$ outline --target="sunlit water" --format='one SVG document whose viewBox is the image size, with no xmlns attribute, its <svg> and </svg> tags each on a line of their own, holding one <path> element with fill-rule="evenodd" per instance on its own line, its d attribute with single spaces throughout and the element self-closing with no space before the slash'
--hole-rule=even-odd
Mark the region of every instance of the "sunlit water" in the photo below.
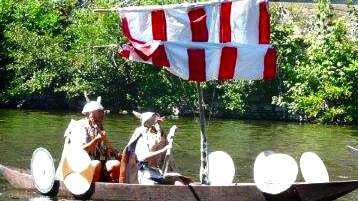
<svg viewBox="0 0 358 201">
<path fill-rule="evenodd" d="M 236 170 L 235 182 L 253 182 L 253 166 L 255 158 L 261 151 L 268 150 L 289 154 L 299 161 L 300 155 L 306 151 L 314 151 L 323 159 L 329 172 L 331 180 L 341 180 L 358 179 L 358 157 L 351 154 L 346 149 L 347 144 L 358 145 L 358 128 L 350 126 L 329 126 L 291 123 L 260 121 L 223 120 L 216 119 L 209 122 L 208 129 L 209 151 L 221 150 L 229 153 L 235 162 Z M 70 113 L 24 111 L 13 110 L 0 110 L 0 163 L 12 166 L 29 169 L 31 154 L 38 147 L 44 147 L 50 151 L 57 165 L 60 156 L 63 142 L 63 133 L 71 119 L 78 119 L 82 118 L 80 114 Z M 177 166 L 182 173 L 198 180 L 198 175 L 200 163 L 200 140 L 198 118 L 167 118 L 164 124 L 164 128 L 167 132 L 171 125 L 177 125 L 178 129 L 176 133 L 174 154 Z M 116 115 L 112 114 L 106 117 L 105 124 L 109 136 L 115 147 L 121 149 L 127 142 L 133 131 L 140 121 L 131 115 Z M 14 193 L 12 187 L 0 176 L 0 200 L 32 200 L 26 196 L 20 196 L 18 192 Z M 358 201 L 358 191 L 338 200 L 342 201 Z M 36 200 L 45 200 L 36 196 Z M 302 175 L 297 180 L 302 181 Z"/>
</svg>

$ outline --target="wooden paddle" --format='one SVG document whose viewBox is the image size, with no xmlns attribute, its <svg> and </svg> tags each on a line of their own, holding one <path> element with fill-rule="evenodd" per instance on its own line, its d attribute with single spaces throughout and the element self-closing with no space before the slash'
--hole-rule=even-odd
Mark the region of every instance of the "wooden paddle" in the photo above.
<svg viewBox="0 0 358 201">
<path fill-rule="evenodd" d="M 172 148 L 171 148 L 167 150 L 166 153 L 164 161 L 162 171 L 164 176 L 167 172 L 169 167 L 171 154 Z M 176 125 L 173 125 L 170 129 L 170 130 L 167 137 L 168 141 L 168 144 L 172 146 L 173 144 L 174 137 L 176 129 L 177 129 Z"/>
<path fill-rule="evenodd" d="M 171 155 L 172 149 L 173 148 L 166 150 L 166 153 L 162 169 L 163 174 L 164 178 L 164 183 L 167 184 L 171 185 L 175 184 L 176 181 L 180 181 L 182 184 L 187 185 L 193 182 L 191 178 L 187 177 L 175 172 L 172 172 L 168 173 L 168 171 L 170 164 L 173 159 Z M 169 132 L 167 137 L 168 141 L 168 144 L 173 145 L 173 143 L 175 132 L 177 128 L 175 124 L 174 126 L 172 126 Z"/>
<path fill-rule="evenodd" d="M 352 146 L 347 145 L 347 147 L 351 153 L 358 156 L 358 148 L 356 148 Z"/>
</svg>

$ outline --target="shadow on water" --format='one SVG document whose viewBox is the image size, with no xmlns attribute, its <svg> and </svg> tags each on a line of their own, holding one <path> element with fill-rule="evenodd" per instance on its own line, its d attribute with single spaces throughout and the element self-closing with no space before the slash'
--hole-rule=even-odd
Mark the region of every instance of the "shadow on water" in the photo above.
<svg viewBox="0 0 358 201">
<path fill-rule="evenodd" d="M 210 151 L 222 150 L 230 154 L 234 161 L 236 168 L 236 174 L 235 181 L 244 182 L 253 182 L 253 166 L 255 158 L 261 151 L 270 150 L 291 155 L 298 161 L 302 153 L 309 151 L 314 151 L 320 156 L 327 166 L 331 180 L 339 180 L 358 179 L 358 158 L 347 151 L 346 145 L 358 146 L 358 127 L 346 126 L 330 126 L 292 123 L 264 121 L 245 121 L 212 119 L 208 127 L 208 139 Z M 63 138 L 63 133 L 71 119 L 79 119 L 83 117 L 79 114 L 71 113 L 43 112 L 11 110 L 0 110 L 0 163 L 21 168 L 29 169 L 31 154 L 37 147 L 43 147 L 49 150 L 54 158 L 57 165 L 62 150 Z M 180 172 L 197 180 L 200 163 L 200 137 L 197 119 L 190 118 L 168 119 L 163 124 L 164 129 L 167 133 L 172 124 L 176 124 L 178 128 L 174 143 L 174 156 Z M 139 125 L 139 120 L 131 115 L 115 115 L 111 114 L 106 117 L 105 124 L 109 137 L 116 148 L 121 149 L 125 146 L 135 128 Z M 8 189 L 12 189 L 0 176 L 1 200 L 13 200 L 9 199 L 2 199 L 5 192 L 4 185 Z M 358 192 L 354 192 L 338 201 L 358 201 Z M 303 180 L 299 174 L 299 181 Z"/>
</svg>

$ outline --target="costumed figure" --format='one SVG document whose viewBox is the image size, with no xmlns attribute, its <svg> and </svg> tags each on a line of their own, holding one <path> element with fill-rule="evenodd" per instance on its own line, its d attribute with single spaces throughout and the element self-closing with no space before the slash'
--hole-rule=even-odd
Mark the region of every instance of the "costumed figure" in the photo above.
<svg viewBox="0 0 358 201">
<path fill-rule="evenodd" d="M 141 120 L 141 127 L 136 128 L 123 153 L 123 157 L 121 163 L 121 176 L 119 180 L 126 183 L 153 184 L 179 184 L 190 183 L 188 178 L 184 177 L 184 182 L 180 178 L 176 179 L 173 177 L 166 177 L 160 168 L 163 164 L 166 155 L 166 151 L 172 148 L 172 144 L 168 144 L 168 140 L 161 128 L 160 123 L 165 119 L 158 114 L 151 112 L 142 113 L 134 112 L 132 113 Z M 169 160 L 172 162 L 170 165 L 171 170 L 175 169 L 173 160 Z"/>
<path fill-rule="evenodd" d="M 101 104 L 101 97 L 97 97 L 97 101 L 90 101 L 85 93 L 87 104 L 83 107 L 82 114 L 86 117 L 78 121 L 72 120 L 65 132 L 64 136 L 65 138 L 65 143 L 60 163 L 56 173 L 57 179 L 64 180 L 65 175 L 63 175 L 64 163 L 68 154 L 73 154 L 71 152 L 73 147 L 77 148 L 81 148 L 86 151 L 91 159 L 91 168 L 94 169 L 93 182 L 99 181 L 118 182 L 120 163 L 120 156 L 117 151 L 113 148 L 109 139 L 108 138 L 107 133 L 103 125 L 104 116 L 106 112 Z"/>
</svg>

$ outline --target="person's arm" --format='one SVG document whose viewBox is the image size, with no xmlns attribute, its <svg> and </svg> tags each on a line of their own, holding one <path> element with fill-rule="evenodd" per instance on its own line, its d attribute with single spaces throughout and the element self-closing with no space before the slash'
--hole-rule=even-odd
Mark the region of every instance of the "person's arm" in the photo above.
<svg viewBox="0 0 358 201">
<path fill-rule="evenodd" d="M 103 140 L 104 136 L 101 134 L 97 135 L 96 137 L 86 144 L 84 144 L 82 148 L 86 151 L 89 152 L 94 151 L 97 145 Z"/>
<path fill-rule="evenodd" d="M 149 152 L 148 154 L 143 156 L 142 158 L 138 158 L 139 161 L 145 161 L 151 158 L 152 157 L 153 157 L 166 151 L 171 148 L 172 148 L 172 146 L 168 144 L 169 145 L 167 145 L 163 148 L 159 150 L 153 152 Z"/>
</svg>

